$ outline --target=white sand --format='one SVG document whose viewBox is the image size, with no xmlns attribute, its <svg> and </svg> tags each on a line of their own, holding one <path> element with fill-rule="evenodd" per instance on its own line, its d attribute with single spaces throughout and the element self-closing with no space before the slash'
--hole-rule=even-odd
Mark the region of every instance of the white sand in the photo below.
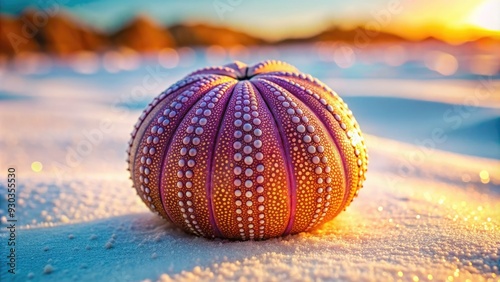
<svg viewBox="0 0 500 282">
<path fill-rule="evenodd" d="M 68 280 L 107 281 L 197 281 L 201 280 L 286 281 L 348 280 L 355 281 L 425 281 L 429 279 L 440 281 L 500 281 L 500 165 L 498 160 L 475 157 L 445 151 L 446 142 L 429 151 L 423 151 L 415 145 L 371 134 L 366 136 L 370 157 L 368 180 L 360 195 L 346 211 L 333 221 L 313 232 L 259 242 L 212 241 L 186 234 L 148 211 L 132 189 L 126 169 L 125 152 L 131 129 L 143 106 L 155 93 L 180 77 L 180 73 L 174 73 L 159 84 L 131 110 L 111 106 L 124 93 L 129 93 L 135 83 L 140 83 L 143 74 L 108 76 L 57 75 L 43 79 L 4 72 L 0 86 L 0 149 L 2 156 L 0 170 L 4 175 L 11 164 L 17 168 L 19 187 L 17 191 L 19 220 L 16 275 L 6 274 L 4 250 L 7 234 L 4 229 L 0 235 L 2 247 L 0 280 L 64 281 Z M 33 172 L 30 168 L 32 161 L 40 161 L 45 166 L 40 173 Z M 104 134 L 99 126 L 104 119 L 111 122 L 113 128 Z M 479 176 L 481 170 L 489 171 L 489 182 L 483 185 Z M 422 121 L 405 121 L 404 128 L 418 126 Z M 0 215 L 4 224 L 6 220 L 3 200 Z M 92 141 L 89 151 L 84 151 L 85 140 Z M 0 191 L 4 196 L 6 187 L 2 180 Z M 392 126 L 380 120 L 379 126 Z M 83 131 L 95 133 L 90 138 Z M 387 98 L 380 97 L 381 106 Z M 123 104 L 132 104 L 126 98 Z M 363 129 L 363 120 L 358 118 Z"/>
</svg>

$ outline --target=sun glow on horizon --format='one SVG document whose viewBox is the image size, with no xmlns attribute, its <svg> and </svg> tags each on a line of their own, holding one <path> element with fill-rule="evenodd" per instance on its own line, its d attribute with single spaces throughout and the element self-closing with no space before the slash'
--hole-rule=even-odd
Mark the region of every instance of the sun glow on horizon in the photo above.
<svg viewBox="0 0 500 282">
<path fill-rule="evenodd" d="M 466 20 L 467 23 L 487 30 L 496 31 L 500 31 L 500 19 L 498 16 L 500 9 L 500 0 L 486 0 L 478 6 L 470 15 Z"/>
</svg>

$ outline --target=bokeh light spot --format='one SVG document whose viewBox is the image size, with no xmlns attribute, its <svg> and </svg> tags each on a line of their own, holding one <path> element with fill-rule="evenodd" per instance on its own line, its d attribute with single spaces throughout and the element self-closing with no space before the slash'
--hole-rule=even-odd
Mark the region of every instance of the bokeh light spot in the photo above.
<svg viewBox="0 0 500 282">
<path fill-rule="evenodd" d="M 31 169 L 35 172 L 41 172 L 43 168 L 43 164 L 41 162 L 37 161 L 36 161 L 31 164 Z"/>
<path fill-rule="evenodd" d="M 479 175 L 482 183 L 485 184 L 489 183 L 490 181 L 490 179 L 488 171 L 484 170 L 482 170 Z"/>
</svg>

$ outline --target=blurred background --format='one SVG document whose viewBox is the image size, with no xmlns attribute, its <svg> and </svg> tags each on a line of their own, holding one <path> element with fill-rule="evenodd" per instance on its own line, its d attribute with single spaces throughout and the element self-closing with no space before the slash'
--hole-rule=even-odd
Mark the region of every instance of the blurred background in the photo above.
<svg viewBox="0 0 500 282">
<path fill-rule="evenodd" d="M 210 65 L 221 65 L 237 60 L 252 64 L 265 59 L 283 60 L 322 80 L 344 97 L 366 133 L 415 145 L 425 153 L 427 148 L 498 160 L 500 156 L 499 82 L 500 66 L 500 0 L 471 0 L 458 2 L 449 0 L 415 1 L 404 0 L 344 1 L 295 1 L 195 0 L 191 1 L 151 0 L 125 2 L 116 0 L 59 0 L 37 1 L 22 0 L 18 1 L 0 1 L 0 97 L 5 119 L 19 122 L 16 130 L 31 132 L 37 119 L 42 128 L 47 127 L 40 109 L 53 114 L 71 108 L 67 121 L 79 115 L 90 122 L 89 118 L 99 119 L 113 107 L 126 111 L 129 117 L 120 120 L 128 132 L 141 110 L 157 95 L 171 84 L 196 69 Z M 70 126 L 62 130 L 35 137 L 60 150 L 68 145 L 67 141 L 56 142 L 71 131 L 74 142 L 85 138 L 79 130 Z M 4 134 L 3 146 L 19 146 L 19 138 Z M 22 109 L 30 109 L 31 123 L 26 123 L 15 114 Z M 27 158 L 52 163 L 51 159 L 39 151 L 39 156 Z M 145 78 L 152 76 L 154 82 L 144 86 Z M 109 107 L 104 112 L 96 105 Z"/>
</svg>

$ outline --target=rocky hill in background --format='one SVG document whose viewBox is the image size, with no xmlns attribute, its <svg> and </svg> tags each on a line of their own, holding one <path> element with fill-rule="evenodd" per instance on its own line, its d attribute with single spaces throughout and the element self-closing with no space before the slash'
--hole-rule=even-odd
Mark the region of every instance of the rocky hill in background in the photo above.
<svg viewBox="0 0 500 282">
<path fill-rule="evenodd" d="M 246 46 L 257 45 L 302 43 L 324 41 L 340 41 L 353 44 L 368 44 L 392 42 L 402 42 L 408 40 L 390 33 L 370 31 L 359 27 L 351 30 L 346 30 L 333 27 L 310 37 L 287 39 L 277 42 L 268 42 L 262 39 L 224 27 L 217 27 L 204 24 L 190 25 L 179 24 L 169 27 L 164 27 L 147 16 L 139 15 L 111 34 L 96 30 L 68 15 L 60 12 L 52 16 L 46 17 L 40 17 L 35 10 L 28 10 L 16 18 L 0 14 L 0 55 L 12 56 L 21 52 L 45 52 L 63 56 L 69 54 L 81 51 L 90 51 L 97 52 L 125 47 L 141 52 L 156 51 L 167 47 L 172 48 L 186 46 L 203 46 L 218 45 L 224 47 L 240 45 Z"/>
<path fill-rule="evenodd" d="M 17 18 L 12 18 L 4 16 L 0 16 L 0 53 L 11 55 L 24 51 L 33 51 L 53 53 L 63 55 L 80 51 L 89 50 L 99 50 L 105 48 L 109 42 L 108 36 L 93 29 L 92 29 L 70 17 L 60 13 L 43 21 L 43 18 L 36 17 L 36 12 L 32 10 L 28 10 Z"/>
<path fill-rule="evenodd" d="M 198 46 L 219 45 L 225 47 L 240 45 L 252 45 L 267 44 L 264 40 L 231 29 L 206 25 L 177 25 L 170 27 L 164 27 L 147 17 L 142 15 L 138 16 L 113 33 L 107 34 L 93 29 L 70 16 L 61 13 L 49 18 L 44 22 L 40 22 L 36 15 L 35 11 L 28 11 L 16 18 L 0 14 L 0 53 L 12 56 L 20 52 L 46 52 L 58 55 L 64 55 L 80 51 L 92 51 L 96 52 L 123 47 L 127 47 L 140 52 L 156 51 L 168 47 L 173 48 L 183 46 Z"/>
<path fill-rule="evenodd" d="M 263 40 L 246 34 L 242 32 L 235 31 L 231 29 L 221 27 L 217 27 L 200 24 L 198 25 L 176 25 L 167 29 L 173 36 L 178 46 L 195 46 L 218 45 L 225 47 L 228 47 L 238 45 L 243 45 L 248 46 L 265 44 L 269 43 Z"/>
<path fill-rule="evenodd" d="M 304 43 L 308 42 L 329 41 L 341 41 L 347 43 L 359 44 L 378 43 L 395 42 L 408 41 L 400 36 L 384 32 L 375 31 L 367 30 L 363 28 L 359 27 L 352 29 L 347 30 L 336 27 L 332 27 L 330 28 L 310 37 L 302 38 L 285 39 L 280 43 Z"/>
</svg>

